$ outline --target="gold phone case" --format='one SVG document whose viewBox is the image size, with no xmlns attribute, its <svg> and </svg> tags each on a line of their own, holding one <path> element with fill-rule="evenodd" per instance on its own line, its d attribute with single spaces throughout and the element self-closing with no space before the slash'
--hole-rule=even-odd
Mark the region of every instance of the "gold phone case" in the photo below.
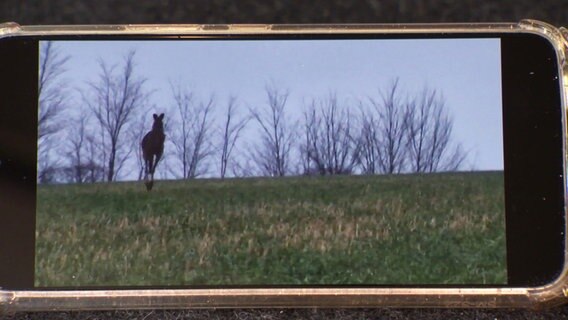
<svg viewBox="0 0 568 320">
<path fill-rule="evenodd" d="M 389 288 L 381 287 L 351 288 L 347 287 L 337 288 L 314 287 L 310 288 L 237 288 L 207 289 L 152 289 L 130 290 L 32 290 L 20 291 L 0 290 L 0 314 L 19 311 L 163 308 L 235 308 L 284 307 L 387 307 L 508 308 L 540 308 L 556 306 L 568 302 L 568 272 L 566 263 L 561 275 L 553 282 L 543 286 L 500 288 L 495 287 L 473 288 Z M 113 25 L 91 26 L 20 26 L 14 23 L 0 24 L 0 38 L 24 36 L 85 35 L 190 35 L 235 35 L 258 34 L 264 35 L 309 33 L 314 34 L 352 34 L 465 33 L 491 32 L 508 33 L 534 33 L 546 38 L 556 47 L 563 76 L 561 80 L 564 90 L 562 105 L 566 109 L 568 86 L 568 64 L 565 57 L 568 52 L 568 29 L 558 28 L 535 20 L 524 20 L 518 23 L 476 24 L 339 25 Z M 563 126 L 566 131 L 566 122 L 563 118 Z"/>
</svg>

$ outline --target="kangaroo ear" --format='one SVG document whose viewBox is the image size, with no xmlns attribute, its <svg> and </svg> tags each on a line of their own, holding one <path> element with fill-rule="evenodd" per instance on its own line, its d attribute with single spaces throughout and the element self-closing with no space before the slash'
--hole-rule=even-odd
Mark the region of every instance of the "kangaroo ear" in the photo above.
<svg viewBox="0 0 568 320">
<path fill-rule="evenodd" d="M 159 119 L 162 120 L 163 120 L 164 116 L 164 113 L 162 113 L 161 115 L 160 113 Z"/>
<path fill-rule="evenodd" d="M 153 118 L 155 121 L 158 117 L 156 114 L 153 114 Z"/>
</svg>

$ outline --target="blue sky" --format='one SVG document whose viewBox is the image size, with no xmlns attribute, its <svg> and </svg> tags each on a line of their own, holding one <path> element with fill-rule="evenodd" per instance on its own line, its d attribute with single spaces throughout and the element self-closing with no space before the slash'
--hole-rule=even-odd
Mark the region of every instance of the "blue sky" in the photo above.
<svg viewBox="0 0 568 320">
<path fill-rule="evenodd" d="M 402 90 L 416 95 L 426 87 L 440 91 L 445 99 L 447 108 L 454 119 L 454 138 L 468 151 L 467 166 L 479 170 L 503 170 L 500 46 L 499 39 L 408 39 L 404 40 L 337 40 L 211 41 L 58 41 L 57 45 L 63 53 L 70 56 L 65 77 L 75 90 L 70 98 L 72 108 L 83 108 L 78 92 L 88 83 L 95 80 L 99 73 L 98 59 L 102 59 L 110 65 L 119 64 L 129 50 L 134 48 L 138 74 L 148 79 L 147 88 L 153 91 L 149 103 L 157 113 L 167 112 L 171 106 L 170 81 L 178 81 L 204 98 L 214 93 L 219 105 L 224 107 L 224 103 L 230 95 L 236 96 L 242 107 L 265 104 L 265 87 L 269 82 L 290 92 L 288 110 L 299 118 L 306 103 L 313 98 L 322 98 L 333 92 L 346 101 L 356 101 L 378 96 L 378 92 L 398 77 Z"/>
</svg>

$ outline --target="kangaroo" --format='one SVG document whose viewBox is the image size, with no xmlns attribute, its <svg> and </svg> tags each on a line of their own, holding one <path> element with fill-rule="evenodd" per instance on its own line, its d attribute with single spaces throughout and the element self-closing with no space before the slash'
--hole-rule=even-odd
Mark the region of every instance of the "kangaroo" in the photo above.
<svg viewBox="0 0 568 320">
<path fill-rule="evenodd" d="M 144 173 L 145 171 L 144 179 L 147 191 L 152 191 L 155 170 L 163 153 L 165 137 L 163 122 L 164 115 L 163 113 L 159 115 L 153 114 L 153 118 L 154 120 L 152 128 L 143 138 L 141 142 L 142 153 L 144 161 Z"/>
</svg>

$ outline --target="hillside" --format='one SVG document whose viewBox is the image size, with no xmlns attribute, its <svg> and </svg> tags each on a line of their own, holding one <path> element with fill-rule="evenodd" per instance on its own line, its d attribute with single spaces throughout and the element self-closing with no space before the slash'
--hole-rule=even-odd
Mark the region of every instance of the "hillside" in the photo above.
<svg viewBox="0 0 568 320">
<path fill-rule="evenodd" d="M 134 285 L 262 285 L 351 284 L 399 284 L 504 283 L 506 279 L 503 174 L 498 172 L 419 175 L 309 177 L 174 181 L 157 181 L 154 191 L 147 193 L 142 182 L 83 185 L 38 186 L 38 201 L 36 255 L 36 286 Z"/>
</svg>

